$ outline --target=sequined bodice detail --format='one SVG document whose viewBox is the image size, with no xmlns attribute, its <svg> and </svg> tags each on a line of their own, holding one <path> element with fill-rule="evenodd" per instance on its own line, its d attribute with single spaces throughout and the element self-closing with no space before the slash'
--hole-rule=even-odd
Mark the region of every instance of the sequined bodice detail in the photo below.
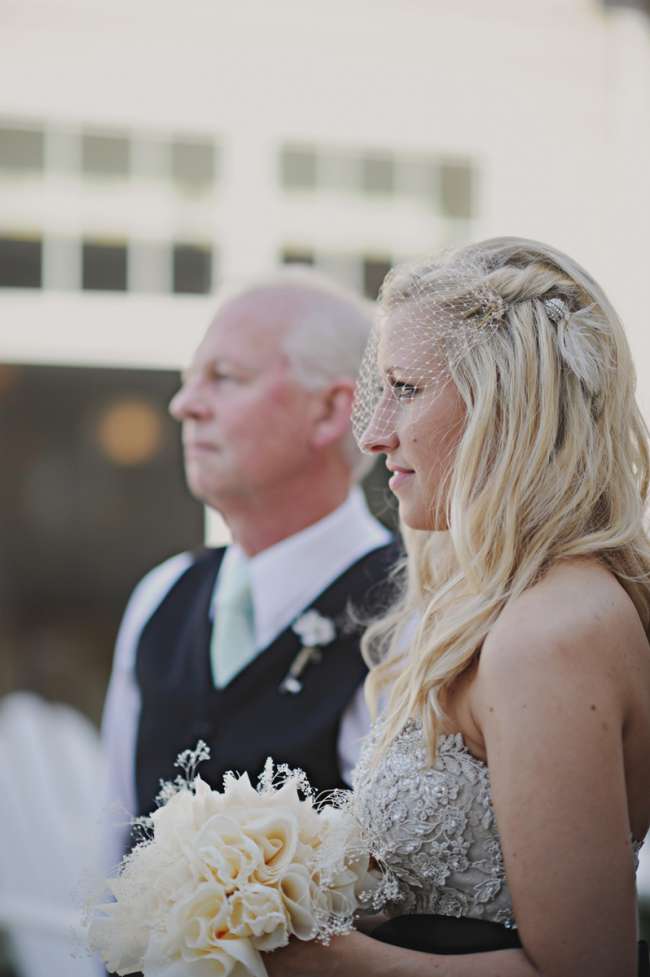
<svg viewBox="0 0 650 977">
<path fill-rule="evenodd" d="M 511 897 L 505 875 L 501 846 L 491 799 L 490 783 L 487 765 L 469 753 L 460 734 L 439 736 L 437 763 L 432 768 L 428 760 L 423 732 L 419 723 L 411 719 L 376 765 L 371 764 L 371 755 L 380 734 L 380 726 L 376 724 L 366 740 L 354 776 L 354 807 L 356 815 L 379 855 L 398 879 L 399 899 L 389 907 L 390 914 L 423 913 L 479 918 L 515 927 Z M 636 857 L 641 846 L 634 844 Z"/>
</svg>

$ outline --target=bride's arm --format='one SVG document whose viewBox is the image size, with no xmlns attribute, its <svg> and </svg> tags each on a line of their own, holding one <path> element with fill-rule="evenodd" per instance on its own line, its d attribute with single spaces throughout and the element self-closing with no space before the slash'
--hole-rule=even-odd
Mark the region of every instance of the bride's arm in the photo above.
<svg viewBox="0 0 650 977">
<path fill-rule="evenodd" d="M 520 950 L 507 950 L 457 956 L 445 956 L 419 952 L 389 945 L 357 932 L 335 938 L 326 948 L 318 944 L 292 941 L 289 946 L 263 955 L 269 977 L 538 977 L 538 971 L 531 967 Z M 568 977 L 566 970 L 561 977 Z"/>
<path fill-rule="evenodd" d="M 508 607 L 485 643 L 473 689 L 472 706 L 486 745 L 494 805 L 519 934 L 528 959 L 543 977 L 588 974 L 592 977 L 632 977 L 636 972 L 636 898 L 622 735 L 635 699 L 634 684 L 644 684 L 639 669 L 647 665 L 648 645 L 632 602 L 609 574 L 597 567 L 575 564 L 555 572 Z"/>
</svg>

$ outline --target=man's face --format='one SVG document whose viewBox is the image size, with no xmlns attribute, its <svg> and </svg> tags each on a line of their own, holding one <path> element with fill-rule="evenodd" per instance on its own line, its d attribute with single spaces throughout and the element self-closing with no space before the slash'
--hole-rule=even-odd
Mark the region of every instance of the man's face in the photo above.
<svg viewBox="0 0 650 977">
<path fill-rule="evenodd" d="M 290 491 L 291 480 L 302 472 L 312 456 L 311 431 L 314 411 L 313 396 L 294 379 L 282 343 L 287 328 L 278 309 L 271 319 L 270 303 L 259 296 L 243 296 L 228 303 L 219 311 L 198 348 L 180 389 L 170 403 L 170 412 L 182 424 L 186 476 L 191 492 L 206 504 L 225 511 L 234 504 L 253 503 L 274 489 L 284 486 Z"/>
</svg>

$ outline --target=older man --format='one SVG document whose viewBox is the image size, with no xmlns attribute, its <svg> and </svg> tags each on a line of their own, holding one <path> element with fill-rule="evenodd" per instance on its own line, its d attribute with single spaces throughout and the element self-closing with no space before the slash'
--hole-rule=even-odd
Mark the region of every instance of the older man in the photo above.
<svg viewBox="0 0 650 977">
<path fill-rule="evenodd" d="M 169 408 L 182 427 L 187 482 L 194 496 L 221 513 L 232 534 L 231 546 L 175 556 L 151 572 L 134 590 L 120 630 L 104 719 L 112 798 L 129 814 L 148 814 L 154 806 L 160 779 L 173 779 L 176 754 L 204 739 L 212 756 L 201 768 L 203 778 L 218 787 L 226 770 L 248 771 L 254 780 L 268 757 L 303 768 L 318 790 L 346 784 L 368 722 L 361 687 L 366 671 L 359 652 L 359 633 L 350 628 L 348 608 L 381 599 L 387 572 L 397 553 L 389 533 L 372 517 L 356 484 L 366 465 L 350 436 L 350 411 L 356 375 L 371 323 L 368 305 L 312 272 L 287 271 L 223 299 Z M 113 847 L 116 860 L 124 836 Z"/>
</svg>

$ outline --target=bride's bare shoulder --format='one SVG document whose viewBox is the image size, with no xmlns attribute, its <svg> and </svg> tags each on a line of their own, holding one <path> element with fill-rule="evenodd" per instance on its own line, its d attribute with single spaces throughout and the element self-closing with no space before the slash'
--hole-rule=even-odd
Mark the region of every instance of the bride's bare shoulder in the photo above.
<svg viewBox="0 0 650 977">
<path fill-rule="evenodd" d="M 571 741 L 602 747 L 599 730 L 593 723 L 606 714 L 606 727 L 619 733 L 630 722 L 643 733 L 644 742 L 650 742 L 650 696 L 642 690 L 650 690 L 650 647 L 634 603 L 613 575 L 595 561 L 577 560 L 553 568 L 542 580 L 508 603 L 485 640 L 471 686 L 469 702 L 472 719 L 494 761 L 498 743 L 545 742 L 556 736 L 555 744 Z"/>
<path fill-rule="evenodd" d="M 628 663 L 636 658 L 650 662 L 650 650 L 642 623 L 632 600 L 612 573 L 596 560 L 577 559 L 561 563 L 550 569 L 542 579 L 507 604 L 485 641 L 481 658 L 488 667 L 507 668 L 516 660 L 519 665 L 549 663 L 558 658 L 567 663 L 572 661 L 579 666 L 588 660 L 590 668 L 598 668 L 598 664 L 609 670 L 614 662 L 620 666 L 623 657 Z"/>
</svg>

